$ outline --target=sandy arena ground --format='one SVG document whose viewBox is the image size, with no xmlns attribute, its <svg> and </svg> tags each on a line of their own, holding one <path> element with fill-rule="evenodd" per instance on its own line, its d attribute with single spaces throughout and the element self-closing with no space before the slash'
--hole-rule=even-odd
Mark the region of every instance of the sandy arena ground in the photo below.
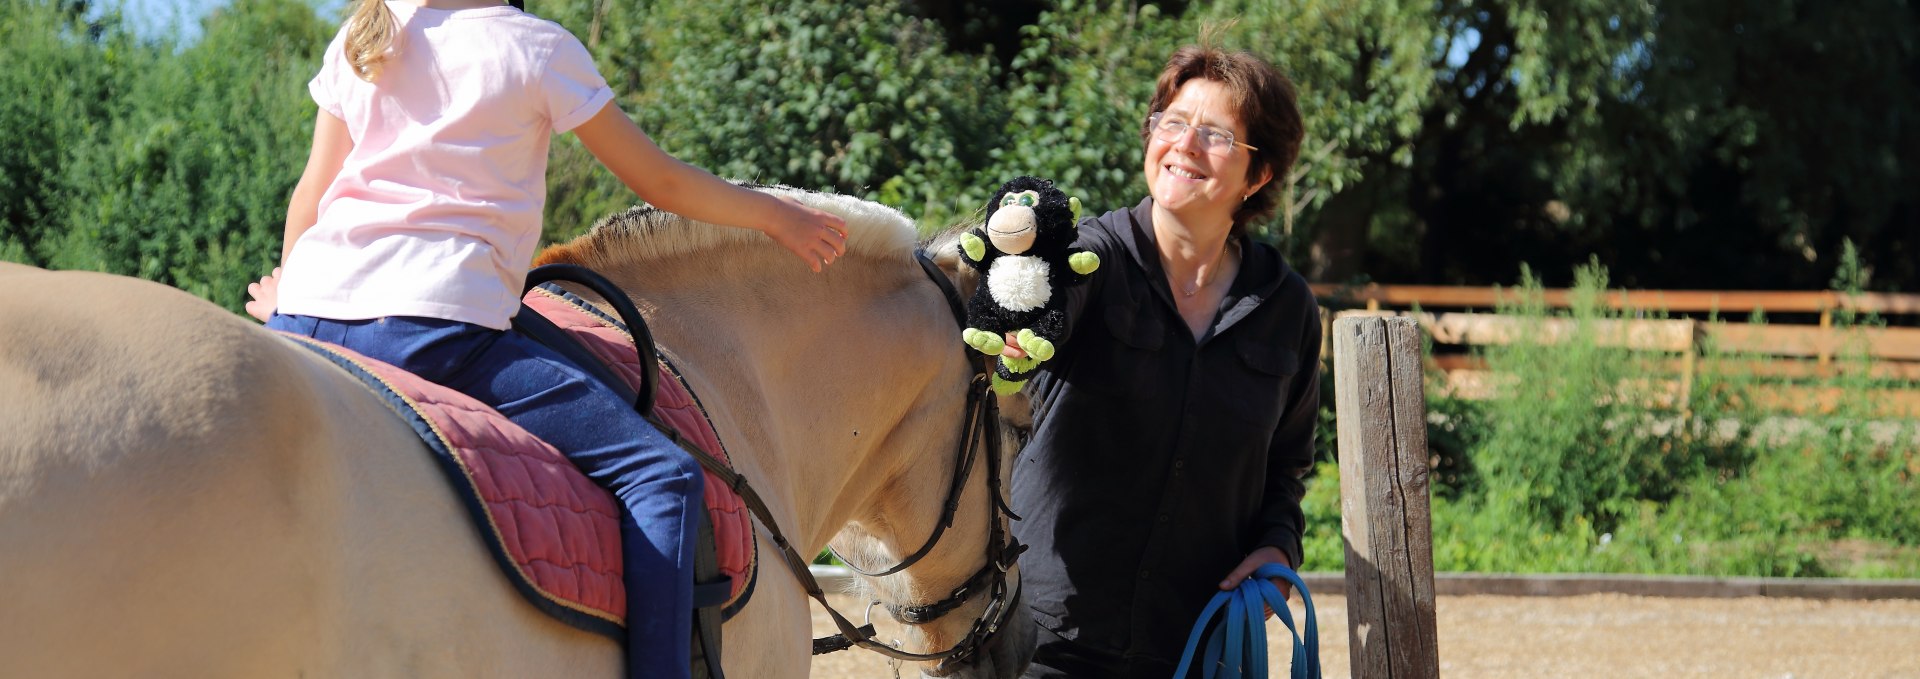
<svg viewBox="0 0 1920 679">
<path fill-rule="evenodd" d="M 1762 679 L 1853 678 L 1920 678 L 1920 601 L 1832 601 L 1776 598 L 1690 599 L 1594 595 L 1577 597 L 1440 597 L 1438 606 L 1441 675 L 1454 678 L 1631 677 L 1729 677 Z M 1321 657 L 1326 677 L 1350 677 L 1344 597 L 1315 597 L 1320 620 Z M 894 677 L 883 656 L 857 649 L 814 658 L 811 676 L 820 679 L 868 679 Z M 1284 658 L 1291 652 L 1277 643 L 1287 632 L 1277 621 L 1269 623 L 1270 658 Z M 845 596 L 831 598 L 845 615 L 858 621 L 862 605 Z M 830 634 L 832 625 L 815 607 L 814 633 Z"/>
</svg>

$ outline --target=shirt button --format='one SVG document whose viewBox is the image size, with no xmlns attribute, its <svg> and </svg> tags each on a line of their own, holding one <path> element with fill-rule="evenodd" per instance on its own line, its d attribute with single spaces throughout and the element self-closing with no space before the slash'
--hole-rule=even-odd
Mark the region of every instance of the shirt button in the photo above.
<svg viewBox="0 0 1920 679">
<path fill-rule="evenodd" d="M 1139 580 L 1145 580 L 1149 578 L 1149 571 L 1143 568 L 1138 574 Z"/>
<path fill-rule="evenodd" d="M 1184 468 L 1184 460 L 1176 460 L 1174 463 L 1174 469 L 1180 469 Z"/>
<path fill-rule="evenodd" d="M 1168 519 L 1168 514 L 1163 513 L 1157 516 L 1157 521 L 1160 523 L 1165 523 Z"/>
</svg>

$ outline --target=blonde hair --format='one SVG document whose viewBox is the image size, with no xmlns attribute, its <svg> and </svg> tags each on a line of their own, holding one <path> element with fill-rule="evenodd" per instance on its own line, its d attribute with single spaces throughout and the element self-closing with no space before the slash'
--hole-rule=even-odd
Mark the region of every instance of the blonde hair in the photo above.
<svg viewBox="0 0 1920 679">
<path fill-rule="evenodd" d="M 344 43 L 345 57 L 356 75 L 369 83 L 375 80 L 399 34 L 398 20 L 383 0 L 359 0 L 358 5 L 346 21 L 346 35 Z"/>
</svg>

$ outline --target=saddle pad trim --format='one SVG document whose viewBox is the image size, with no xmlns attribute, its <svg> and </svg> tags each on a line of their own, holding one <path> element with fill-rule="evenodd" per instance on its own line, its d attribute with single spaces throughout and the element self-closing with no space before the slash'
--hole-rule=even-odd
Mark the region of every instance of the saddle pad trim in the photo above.
<svg viewBox="0 0 1920 679">
<path fill-rule="evenodd" d="M 474 485 L 477 481 L 472 469 L 453 451 L 454 447 L 438 426 L 415 410 L 418 404 L 385 378 L 356 358 L 343 353 L 337 348 L 307 337 L 281 332 L 275 333 L 317 353 L 358 378 L 364 388 L 373 393 L 411 427 L 432 450 L 434 458 L 471 514 L 484 518 L 486 525 L 482 541 L 504 570 L 512 575 L 509 579 L 528 601 L 548 614 L 574 627 L 619 641 L 625 641 L 624 617 L 583 605 L 546 590 L 536 583 L 507 550 L 504 536 Z M 379 383 L 387 390 L 384 394 L 372 387 L 370 381 Z"/>
<path fill-rule="evenodd" d="M 730 619 L 742 609 L 751 597 L 757 583 L 758 547 L 757 532 L 757 522 L 750 517 L 744 522 L 748 531 L 746 541 L 748 546 L 746 563 L 731 597 L 723 603 L 722 620 Z M 679 385 L 680 389 L 710 428 L 712 419 L 698 396 L 672 362 L 661 356 L 657 358 L 661 368 Z M 728 467 L 733 467 L 728 453 L 716 430 L 712 439 L 718 450 L 708 452 Z M 714 487 L 725 488 L 725 484 L 708 475 L 709 493 Z M 740 503 L 735 511 L 745 511 L 745 504 L 736 494 L 734 499 Z M 713 506 L 709 502 L 709 511 L 714 511 Z"/>
</svg>

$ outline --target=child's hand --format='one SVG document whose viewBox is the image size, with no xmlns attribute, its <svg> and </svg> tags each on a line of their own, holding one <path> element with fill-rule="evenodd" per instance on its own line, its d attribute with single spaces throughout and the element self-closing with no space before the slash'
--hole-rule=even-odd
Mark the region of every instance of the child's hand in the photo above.
<svg viewBox="0 0 1920 679">
<path fill-rule="evenodd" d="M 248 314 L 263 322 L 268 321 L 277 307 L 277 293 L 278 279 L 282 271 L 280 267 L 275 267 L 269 275 L 262 278 L 257 282 L 249 284 L 247 289 L 249 294 L 253 299 L 245 304 L 245 309 Z"/>
<path fill-rule="evenodd" d="M 787 197 L 775 196 L 778 206 L 773 219 L 762 231 L 805 261 L 811 270 L 817 273 L 846 251 L 846 227 L 843 219 L 836 215 L 805 206 Z"/>
</svg>

